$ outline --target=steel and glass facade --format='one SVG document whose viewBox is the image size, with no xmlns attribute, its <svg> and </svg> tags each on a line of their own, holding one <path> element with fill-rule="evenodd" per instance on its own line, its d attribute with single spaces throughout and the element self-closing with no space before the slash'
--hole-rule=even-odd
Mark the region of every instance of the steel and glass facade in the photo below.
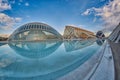
<svg viewBox="0 0 120 80">
<path fill-rule="evenodd" d="M 8 40 L 11 41 L 32 41 L 41 40 L 56 39 L 62 39 L 62 36 L 54 29 L 50 26 L 46 24 L 42 23 L 34 22 L 35 23 L 30 23 L 23 25 L 14 31 L 11 35 Z"/>
</svg>

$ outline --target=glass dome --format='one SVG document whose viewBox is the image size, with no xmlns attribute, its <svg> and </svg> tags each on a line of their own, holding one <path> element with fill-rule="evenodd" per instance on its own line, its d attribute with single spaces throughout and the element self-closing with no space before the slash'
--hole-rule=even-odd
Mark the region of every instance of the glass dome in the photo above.
<svg viewBox="0 0 120 80">
<path fill-rule="evenodd" d="M 11 35 L 8 40 L 11 41 L 38 41 L 42 40 L 55 39 L 62 39 L 62 36 L 54 29 L 50 26 L 46 24 L 42 23 L 35 22 L 31 23 L 28 23 L 20 27 L 14 31 Z"/>
</svg>

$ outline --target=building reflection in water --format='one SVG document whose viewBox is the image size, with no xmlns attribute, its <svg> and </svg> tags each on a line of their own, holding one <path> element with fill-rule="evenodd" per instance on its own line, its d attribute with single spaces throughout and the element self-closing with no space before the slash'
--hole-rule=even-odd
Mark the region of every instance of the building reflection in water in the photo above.
<svg viewBox="0 0 120 80">
<path fill-rule="evenodd" d="M 94 55 L 99 48 L 99 47 L 101 47 L 96 44 L 90 47 L 86 48 L 86 47 L 91 45 L 93 44 L 95 40 L 76 41 L 75 41 L 76 40 L 72 41 L 65 41 L 63 42 L 65 46 L 65 48 L 66 50 L 65 52 L 63 48 L 64 48 L 64 46 L 59 46 L 63 43 L 58 41 L 49 42 L 51 41 L 43 42 L 15 42 L 9 43 L 9 45 L 12 49 L 11 51 L 16 53 L 14 54 L 9 54 L 12 56 L 8 56 L 7 59 L 9 62 L 12 58 L 12 60 L 10 63 L 6 63 L 7 65 L 3 67 L 2 67 L 0 72 L 3 74 L 2 78 L 5 80 L 55 80 L 60 77 L 67 74 L 72 71 L 79 67 L 83 64 Z M 66 54 L 66 52 L 67 51 L 74 51 L 76 50 L 76 52 L 72 52 L 70 54 Z M 82 52 L 77 51 L 78 49 L 82 49 L 83 48 L 85 49 L 81 51 Z M 46 57 L 47 56 L 51 54 L 54 53 L 52 56 Z M 23 57 L 18 56 L 20 55 L 23 56 Z M 38 59 L 38 58 L 42 58 L 43 59 Z M 17 59 L 20 59 L 18 62 Z M 5 58 L 4 56 L 1 57 Z M 6 55 L 8 55 L 7 53 Z M 19 55 L 17 55 L 18 53 Z M 81 80 L 83 80 L 82 78 Z M 94 47 L 96 48 L 93 48 Z M 71 49 L 68 49 L 69 48 Z M 88 51 L 89 50 L 91 51 Z M 12 57 L 13 56 L 15 57 Z M 1 78 L 0 79 L 1 80 Z"/>
<path fill-rule="evenodd" d="M 30 58 L 36 59 L 37 58 L 42 58 L 47 56 L 51 54 L 60 46 L 62 42 L 58 41 L 53 41 L 55 42 L 51 41 L 52 42 L 48 41 L 50 42 L 42 41 L 44 42 L 15 42 L 9 43 L 9 46 L 18 54 L 25 57 Z"/>
<path fill-rule="evenodd" d="M 99 46 L 102 46 L 103 42 L 104 44 L 105 39 L 97 39 L 96 42 Z"/>
<path fill-rule="evenodd" d="M 69 52 L 81 49 L 91 45 L 96 41 L 94 40 L 81 40 L 83 41 L 77 40 L 74 40 L 70 41 L 64 41 L 64 44 L 66 52 Z"/>
<path fill-rule="evenodd" d="M 4 45 L 8 43 L 0 43 L 0 46 L 3 46 Z"/>
</svg>

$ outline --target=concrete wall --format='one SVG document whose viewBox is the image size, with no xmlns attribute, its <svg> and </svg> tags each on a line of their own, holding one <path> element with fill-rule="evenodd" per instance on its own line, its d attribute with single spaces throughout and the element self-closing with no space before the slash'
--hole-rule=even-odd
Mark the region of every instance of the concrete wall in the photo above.
<svg viewBox="0 0 120 80">
<path fill-rule="evenodd" d="M 72 26 L 66 26 L 64 32 L 63 38 L 66 39 L 83 39 L 94 38 L 95 37 L 93 32 L 79 28 Z"/>
</svg>

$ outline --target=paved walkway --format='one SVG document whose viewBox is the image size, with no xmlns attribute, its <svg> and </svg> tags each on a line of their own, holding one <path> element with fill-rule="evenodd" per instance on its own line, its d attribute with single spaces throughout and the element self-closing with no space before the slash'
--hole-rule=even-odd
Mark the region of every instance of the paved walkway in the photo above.
<svg viewBox="0 0 120 80">
<path fill-rule="evenodd" d="M 107 44 L 102 58 L 100 63 L 98 67 L 97 68 L 97 69 L 93 75 L 90 80 L 114 80 L 114 63 L 112 54 L 111 49 L 109 44 Z"/>
<path fill-rule="evenodd" d="M 113 55 L 115 68 L 115 80 L 120 80 L 120 44 L 118 43 L 116 43 L 109 41 L 109 43 L 111 47 Z"/>
<path fill-rule="evenodd" d="M 114 63 L 111 51 L 111 49 L 108 43 L 106 44 L 103 45 L 103 46 L 98 53 L 97 53 L 82 65 L 73 71 L 65 75 L 58 79 L 56 80 L 114 80 Z"/>
</svg>

